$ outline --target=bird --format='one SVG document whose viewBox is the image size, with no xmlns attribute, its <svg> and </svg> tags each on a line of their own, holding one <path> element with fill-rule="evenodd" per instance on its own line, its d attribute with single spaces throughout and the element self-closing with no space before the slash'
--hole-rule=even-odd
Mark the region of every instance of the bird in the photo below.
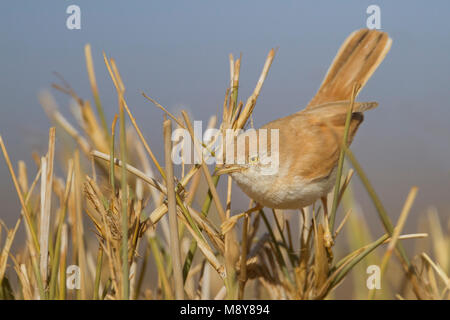
<svg viewBox="0 0 450 320">
<path fill-rule="evenodd" d="M 246 195 L 262 206 L 274 209 L 301 209 L 321 199 L 326 211 L 326 197 L 335 185 L 338 162 L 343 140 L 347 115 L 351 103 L 352 95 L 356 96 L 383 60 L 390 49 L 392 40 L 387 33 L 374 29 L 360 29 L 350 34 L 342 44 L 330 66 L 316 94 L 304 109 L 288 116 L 270 122 L 255 131 L 277 129 L 279 138 L 278 155 L 278 170 L 272 174 L 265 172 L 268 165 L 262 158 L 268 155 L 252 155 L 246 150 L 246 161 L 242 163 L 225 164 L 216 171 L 215 175 L 229 174 Z M 347 144 L 351 143 L 364 118 L 363 113 L 378 106 L 378 102 L 354 102 L 349 127 Z"/>
</svg>

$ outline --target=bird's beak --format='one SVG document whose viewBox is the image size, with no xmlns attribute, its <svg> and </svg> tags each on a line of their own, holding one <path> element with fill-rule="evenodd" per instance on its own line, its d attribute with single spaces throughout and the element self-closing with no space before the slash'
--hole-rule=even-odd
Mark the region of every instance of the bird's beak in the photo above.
<svg viewBox="0 0 450 320">
<path fill-rule="evenodd" d="M 214 175 L 217 176 L 225 174 L 233 173 L 234 172 L 238 172 L 242 170 L 242 166 L 238 165 L 228 165 L 223 167 L 219 169 L 217 169 L 214 173 Z"/>
</svg>

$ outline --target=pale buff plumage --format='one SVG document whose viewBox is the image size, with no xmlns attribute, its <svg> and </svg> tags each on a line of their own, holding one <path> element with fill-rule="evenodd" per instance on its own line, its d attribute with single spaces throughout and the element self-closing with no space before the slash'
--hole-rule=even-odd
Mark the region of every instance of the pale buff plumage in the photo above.
<svg viewBox="0 0 450 320">
<path fill-rule="evenodd" d="M 262 174 L 265 165 L 257 162 L 248 163 L 243 165 L 227 165 L 217 173 L 230 173 L 232 177 L 246 194 L 257 202 L 264 206 L 277 209 L 298 209 L 311 204 L 319 198 L 324 198 L 330 191 L 334 185 L 336 176 L 336 168 L 340 151 L 340 144 L 343 140 L 346 116 L 353 88 L 356 83 L 362 88 L 388 52 L 392 42 L 386 33 L 375 30 L 362 29 L 354 32 L 343 43 L 327 73 L 316 95 L 304 110 L 264 125 L 261 129 L 279 129 L 279 169 L 275 174 Z M 350 126 L 349 141 L 350 143 L 363 119 L 363 112 L 376 107 L 378 103 L 372 102 L 365 103 L 355 103 Z"/>
</svg>

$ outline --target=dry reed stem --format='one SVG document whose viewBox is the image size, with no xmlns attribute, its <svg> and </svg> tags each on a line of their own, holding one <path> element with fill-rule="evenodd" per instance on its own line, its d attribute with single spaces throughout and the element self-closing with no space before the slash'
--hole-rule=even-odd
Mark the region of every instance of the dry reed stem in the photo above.
<svg viewBox="0 0 450 320">
<path fill-rule="evenodd" d="M 108 129 L 105 116 L 101 104 L 97 84 L 95 74 L 90 44 L 86 44 L 84 48 L 85 54 L 87 71 L 90 84 L 94 99 L 100 119 L 102 124 L 103 132 L 108 137 Z"/>
<path fill-rule="evenodd" d="M 185 129 L 185 127 L 182 122 L 178 119 L 171 113 L 159 103 L 154 99 L 142 92 L 142 95 L 147 99 L 164 112 L 172 119 L 178 124 L 178 126 L 184 129 Z"/>
<path fill-rule="evenodd" d="M 139 140 L 136 144 L 136 152 L 139 159 L 144 170 L 145 175 L 149 177 L 154 179 L 155 176 L 153 170 L 151 166 L 148 158 L 146 157 L 144 148 L 143 143 Z M 161 197 L 161 193 L 154 188 L 149 185 L 148 188 L 155 204 L 157 206 L 162 204 L 158 202 Z"/>
<path fill-rule="evenodd" d="M 338 207 L 341 202 L 344 194 L 348 187 L 350 183 L 354 173 L 354 170 L 350 168 L 345 179 L 341 186 L 339 194 L 337 204 L 338 202 Z"/>
<path fill-rule="evenodd" d="M 87 274 L 88 276 L 86 257 L 85 239 L 82 215 L 83 208 L 81 191 L 82 189 L 82 174 L 79 151 L 77 149 L 74 154 L 74 184 L 72 187 L 74 191 L 73 193 L 74 197 L 74 219 L 72 227 L 72 231 L 74 239 L 76 257 L 77 257 L 77 263 L 80 268 L 81 286 L 77 293 L 78 297 L 84 300 L 87 298 Z"/>
<path fill-rule="evenodd" d="M 148 239 L 154 256 L 157 269 L 160 279 L 163 291 L 165 295 L 166 299 L 173 300 L 174 298 L 172 291 L 163 262 L 163 259 L 156 240 L 156 235 L 154 230 L 150 230 Z"/>
<path fill-rule="evenodd" d="M 110 272 L 111 282 L 112 286 L 116 292 L 119 292 L 119 286 L 117 277 L 118 271 L 116 268 L 115 257 L 112 246 L 111 247 L 112 239 L 112 234 L 109 224 L 106 220 L 106 218 L 108 215 L 103 205 L 99 202 L 98 197 L 91 200 L 96 201 L 96 207 L 100 212 L 102 220 L 102 224 L 104 229 L 105 241 L 106 244 L 100 243 L 108 257 L 108 264 Z M 86 177 L 87 182 L 86 186 L 92 190 L 87 193 L 94 194 L 100 194 L 100 190 L 93 180 L 88 177 Z"/>
<path fill-rule="evenodd" d="M 147 152 L 160 173 L 165 180 L 165 176 L 164 171 L 157 160 L 151 149 L 147 143 L 128 106 L 123 96 L 124 95 L 120 95 L 121 102 L 123 105 L 133 125 Z M 112 70 L 109 62 L 104 52 L 103 54 L 105 63 L 112 79 L 117 91 L 119 92 L 121 87 L 124 85 L 119 83 L 116 77 L 119 74 L 114 74 Z M 117 69 L 116 67 L 113 68 Z M 115 63 L 113 65 L 115 66 Z"/>
<path fill-rule="evenodd" d="M 39 100 L 42 106 L 48 117 L 63 128 L 78 144 L 83 152 L 88 156 L 91 149 L 91 147 L 87 140 L 75 129 L 59 111 L 56 102 L 51 94 L 45 91 L 39 95 Z"/>
<path fill-rule="evenodd" d="M 432 237 L 433 249 L 437 262 L 441 265 L 444 270 L 450 271 L 450 254 L 448 254 L 450 251 L 450 238 L 445 236 L 442 228 L 442 224 L 440 221 L 437 210 L 434 208 L 430 208 L 427 213 L 428 222 Z M 450 229 L 450 226 L 447 228 Z"/>
<path fill-rule="evenodd" d="M 159 191 L 165 194 L 167 193 L 167 189 L 155 179 L 147 175 L 141 171 L 127 163 L 125 167 L 127 171 L 131 173 L 137 177 L 141 179 Z M 93 150 L 90 154 L 95 157 L 102 159 L 109 162 L 110 160 L 110 155 L 101 152 L 96 150 Z M 120 159 L 114 158 L 113 161 L 115 165 L 121 168 L 124 166 L 122 166 L 122 162 Z"/>
<path fill-rule="evenodd" d="M 384 275 L 387 265 L 392 254 L 395 249 L 398 239 L 403 228 L 409 213 L 418 191 L 418 187 L 412 187 L 409 193 L 405 202 L 397 223 L 392 234 L 391 240 L 388 245 L 387 249 L 382 259 L 380 269 L 380 274 L 381 278 Z M 373 289 L 369 291 L 369 299 L 373 299 L 377 290 Z"/>
<path fill-rule="evenodd" d="M 338 227 L 337 227 L 335 232 L 333 238 L 336 238 L 339 233 L 345 224 L 349 217 L 352 211 L 352 209 L 349 209 L 345 215 Z"/>
<path fill-rule="evenodd" d="M 196 241 L 199 248 L 202 252 L 205 258 L 217 272 L 222 279 L 224 279 L 226 275 L 224 266 L 221 264 L 214 254 L 207 242 L 201 237 L 194 230 L 186 219 L 183 214 L 179 214 L 178 216 L 188 230 Z"/>
<path fill-rule="evenodd" d="M 8 231 L 3 249 L 1 250 L 0 259 L 0 287 L 2 287 L 2 284 L 7 264 L 7 260 L 9 255 L 12 244 L 21 221 L 21 216 L 17 221 L 14 228 L 12 230 L 8 230 Z"/>
<path fill-rule="evenodd" d="M 259 95 L 264 82 L 266 78 L 275 55 L 275 50 L 271 49 L 266 59 L 262 72 L 255 88 L 252 94 L 248 99 L 242 112 L 238 119 L 237 119 L 235 128 L 240 129 L 244 127 L 254 108 L 256 104 L 256 101 Z"/>
<path fill-rule="evenodd" d="M 446 290 L 450 291 L 450 280 L 449 278 L 442 269 L 441 267 L 434 263 L 430 257 L 425 253 L 422 253 L 421 255 L 424 260 L 432 267 L 441 279 L 443 282 L 446 288 Z"/>
<path fill-rule="evenodd" d="M 171 120 L 169 119 L 163 122 L 164 134 L 164 146 L 165 154 L 166 176 L 167 191 L 170 232 L 170 248 L 172 260 L 175 286 L 175 297 L 178 301 L 184 299 L 184 285 L 182 273 L 181 255 L 180 250 L 178 234 L 178 223 L 177 219 L 175 190 L 173 168 L 171 155 L 172 149 L 171 135 L 172 129 Z"/>
<path fill-rule="evenodd" d="M 242 300 L 244 297 L 244 293 L 245 287 L 247 280 L 247 257 L 249 244 L 248 243 L 248 233 L 249 217 L 247 214 L 244 219 L 243 228 L 242 226 L 241 254 L 239 280 L 239 292 L 238 299 Z"/>
<path fill-rule="evenodd" d="M 23 194 L 28 194 L 28 187 L 27 168 L 25 162 L 21 160 L 19 160 L 18 163 L 18 181 L 21 188 Z"/>
<path fill-rule="evenodd" d="M 0 146 L 2 150 L 3 154 L 9 170 L 20 202 L 22 207 L 22 211 L 26 220 L 27 232 L 35 250 L 35 252 L 39 252 L 39 243 L 37 235 L 30 216 L 29 211 L 23 198 L 22 191 L 21 193 L 20 187 L 15 174 L 8 154 L 1 135 L 0 136 Z"/>
<path fill-rule="evenodd" d="M 355 82 L 353 85 L 351 94 L 350 99 L 350 103 L 346 115 L 345 126 L 344 128 L 343 141 L 336 141 L 343 146 L 340 149 L 338 162 L 337 167 L 336 179 L 334 188 L 332 205 L 330 217 L 326 219 L 326 232 L 332 234 L 335 226 L 335 220 L 339 203 L 341 180 L 343 168 L 345 157 L 345 151 L 344 147 L 347 147 L 348 143 L 349 131 L 355 100 L 358 93 L 361 88 L 361 84 Z M 347 186 L 344 184 L 345 188 Z"/>
<path fill-rule="evenodd" d="M 183 109 L 182 114 L 185 122 L 194 144 L 195 149 L 198 155 L 202 159 L 201 163 L 201 167 L 208 184 L 209 189 L 212 195 L 217 210 L 222 221 L 226 221 L 226 216 L 216 189 L 210 173 L 206 164 L 203 160 L 202 153 L 200 148 L 199 143 L 195 137 L 191 122 L 187 114 Z"/>
<path fill-rule="evenodd" d="M 48 268 L 48 255 L 49 245 L 50 221 L 51 209 L 52 189 L 54 165 L 55 143 L 55 127 L 51 127 L 49 133 L 49 144 L 47 156 L 42 158 L 41 162 L 42 164 L 41 189 L 41 201 L 40 224 L 40 269 L 42 278 L 44 283 L 47 284 Z"/>
<path fill-rule="evenodd" d="M 213 244 L 218 251 L 222 254 L 224 253 L 224 245 L 223 236 L 209 220 L 202 214 L 193 208 L 187 205 L 187 209 L 188 209 L 192 217 L 201 229 L 207 233 Z"/>
<path fill-rule="evenodd" d="M 73 159 L 69 159 L 68 170 L 64 192 L 64 194 L 61 200 L 60 214 L 59 219 L 59 224 L 57 228 L 56 235 L 56 244 L 54 245 L 53 260 L 51 266 L 51 270 L 57 270 L 59 262 L 61 258 L 61 252 L 64 252 L 61 248 L 62 244 L 63 230 L 65 223 L 67 209 L 69 197 L 71 191 L 73 175 L 73 170 L 74 168 L 73 163 Z M 52 272 L 50 280 L 50 299 L 53 299 L 55 296 L 56 287 L 57 283 L 57 272 Z"/>
<path fill-rule="evenodd" d="M 253 207 L 244 212 L 237 214 L 234 215 L 223 222 L 220 227 L 221 229 L 222 234 L 225 234 L 232 230 L 240 218 L 245 217 L 254 212 L 256 212 L 262 209 L 262 207 L 263 206 L 257 205 Z"/>
<path fill-rule="evenodd" d="M 23 298 L 25 300 L 32 300 L 33 298 L 33 289 L 27 272 L 26 265 L 24 264 L 18 264 L 15 258 L 11 258 L 14 262 L 14 268 L 19 279 L 21 285 Z"/>
<path fill-rule="evenodd" d="M 345 154 L 352 164 L 355 170 L 358 174 L 362 182 L 370 196 L 376 208 L 383 225 L 388 234 L 392 235 L 393 230 L 393 226 L 391 221 L 381 201 L 375 191 L 373 187 L 362 168 L 350 149 L 345 145 L 343 145 L 343 149 L 345 150 Z M 413 287 L 414 292 L 418 298 L 425 298 L 423 295 L 423 290 L 419 284 L 420 280 L 414 268 L 411 268 L 412 264 L 405 251 L 401 243 L 397 243 L 396 250 L 400 259 L 403 268 L 405 272 Z"/>
<path fill-rule="evenodd" d="M 176 201 L 175 210 L 179 220 L 182 224 L 177 241 L 190 240 L 190 235 L 183 233 L 182 228 L 187 230 L 198 244 L 202 255 L 199 264 L 195 259 L 191 269 L 187 268 L 186 296 L 192 299 L 214 296 L 217 298 L 234 297 L 233 285 L 239 284 L 237 297 L 243 298 L 246 279 L 256 279 L 259 287 L 264 287 L 268 294 L 274 299 L 299 298 L 319 298 L 330 297 L 330 292 L 343 280 L 354 265 L 381 244 L 388 244 L 389 256 L 399 239 L 425 238 L 426 234 L 414 234 L 402 235 L 395 228 L 391 238 L 387 235 L 368 245 L 361 242 L 357 249 L 329 268 L 334 272 L 326 275 L 326 280 L 322 287 L 317 286 L 323 281 L 315 279 L 314 270 L 322 278 L 327 255 L 322 252 L 321 226 L 315 223 L 308 229 L 309 220 L 302 209 L 304 223 L 300 227 L 301 248 L 298 257 L 294 251 L 290 225 L 287 220 L 285 227 L 276 217 L 278 233 L 267 223 L 268 232 L 272 235 L 272 241 L 268 243 L 266 235 L 259 239 L 258 228 L 261 215 L 256 216 L 251 226 L 249 214 L 245 215 L 240 253 L 230 246 L 232 237 L 221 233 L 219 227 L 206 217 L 211 200 L 219 201 L 213 194 L 208 194 L 201 212 L 195 210 L 192 205 L 197 192 L 202 170 L 210 187 L 208 179 L 209 171 L 205 171 L 204 165 L 194 165 L 189 168 L 182 162 L 181 177 L 168 178 L 174 186 L 168 188 L 153 178 L 149 161 L 152 157 L 152 152 L 148 146 L 123 97 L 125 89 L 115 61 L 106 59 L 104 54 L 105 63 L 118 93 L 119 105 L 126 110 L 138 135 L 129 137 L 129 145 L 135 144 L 138 159 L 142 164 L 145 174 L 124 161 L 120 161 L 114 158 L 114 145 L 103 136 L 108 131 L 102 132 L 88 101 L 82 101 L 67 84 L 60 90 L 70 95 L 80 106 L 76 116 L 83 129 L 86 139 L 75 130 L 56 109 L 54 101 L 49 103 L 52 98 L 44 98 L 44 108 L 51 118 L 64 128 L 75 140 L 89 159 L 100 158 L 110 162 L 110 172 L 114 172 L 115 165 L 137 177 L 135 186 L 122 185 L 122 189 L 114 195 L 118 194 L 130 199 L 126 202 L 129 207 L 130 218 L 140 219 L 138 215 L 150 199 L 154 200 L 155 207 L 148 220 L 148 225 L 156 224 L 168 211 L 168 201 L 164 202 L 165 193 L 172 191 Z M 84 175 L 78 162 L 74 182 L 63 190 L 62 179 L 56 178 L 52 188 L 61 205 L 54 229 L 63 228 L 61 243 L 59 270 L 55 271 L 53 258 L 57 255 L 57 243 L 51 246 L 50 251 L 52 265 L 49 270 L 51 275 L 59 275 L 59 287 L 55 296 L 50 290 L 50 297 L 66 298 L 65 277 L 65 261 L 82 266 L 82 290 L 76 295 L 77 299 L 86 297 L 93 281 L 85 276 L 88 270 L 93 271 L 92 251 L 85 248 L 81 211 L 84 207 L 84 199 L 79 194 Z M 100 239 L 100 249 L 105 252 L 108 259 L 109 280 L 105 283 L 99 283 L 100 288 L 105 287 L 100 298 L 115 299 L 120 298 L 121 287 L 119 283 L 126 279 L 121 273 L 120 249 L 115 240 L 111 238 L 112 230 L 105 220 L 108 198 L 101 182 L 108 170 L 104 170 L 98 173 L 98 186 L 96 180 L 96 174 L 93 166 L 93 179 L 86 177 L 89 192 L 96 195 L 97 207 L 102 209 L 95 211 L 89 202 L 86 211 L 90 217 L 97 217 L 93 221 L 97 229 L 105 236 Z M 230 87 L 227 91 L 224 100 L 222 129 L 244 127 L 250 118 L 258 96 L 271 63 L 268 58 L 254 92 L 248 99 L 245 105 L 237 100 L 239 82 L 240 58 L 235 60 L 230 54 Z M 17 260 L 26 264 L 18 264 L 13 257 L 23 296 L 30 299 L 38 296 L 46 298 L 46 288 L 39 281 L 42 269 L 36 262 L 36 258 L 43 260 L 41 252 L 35 250 L 31 233 L 27 230 L 29 238 L 24 255 Z M 32 222 L 39 221 L 39 213 L 38 204 L 27 205 L 40 175 L 43 179 L 43 190 L 48 190 L 47 180 L 49 161 L 48 157 L 43 160 L 37 159 L 39 171 L 30 188 L 28 185 L 26 167 L 20 161 L 16 187 L 19 197 L 25 198 L 20 205 L 27 208 Z M 159 280 L 163 287 L 165 298 L 173 298 L 172 290 L 176 291 L 169 279 L 171 275 L 165 272 L 175 267 L 173 260 L 168 253 L 167 244 L 151 230 L 147 235 L 152 237 Z M 449 285 L 445 270 L 424 254 L 422 257 L 426 270 L 425 278 L 418 278 L 419 283 L 429 285 L 425 290 L 430 297 L 443 297 Z M 68 260 L 67 227 L 62 216 L 65 202 L 63 193 L 73 189 L 70 193 L 68 210 L 74 256 Z M 89 45 L 85 49 L 88 74 L 95 101 L 97 106 L 98 92 Z M 137 266 L 137 260 L 132 260 L 137 254 L 137 224 L 129 227 L 130 241 L 129 259 L 133 268 Z M 226 285 L 217 292 L 211 292 L 208 263 L 217 271 Z M 141 296 L 155 298 L 158 294 L 147 289 L 139 294 L 146 266 L 144 260 L 132 298 Z M 228 176 L 224 217 L 231 218 L 231 180 Z M 190 123 L 189 118 L 185 125 L 159 103 L 143 94 L 182 128 Z M 4 271 L 8 252 L 10 230 L 7 237 L 7 242 L 0 256 L 0 276 Z M 347 176 L 340 187 L 336 204 L 338 206 L 353 174 L 350 169 Z M 434 243 L 436 251 L 446 251 L 446 239 L 438 232 L 432 232 L 434 238 L 441 238 L 439 244 Z M 346 214 L 334 234 L 335 239 L 348 219 L 352 210 L 347 210 Z M 146 181 L 152 197 L 146 199 L 142 191 L 142 181 Z M 39 238 L 53 239 L 53 234 L 43 235 L 39 227 Z M 294 270 L 286 266 L 286 252 L 288 253 Z M 438 262 L 445 261 L 445 253 L 436 254 Z M 440 287 L 439 279 L 443 280 L 446 285 L 443 292 L 439 293 Z M 233 282 L 231 273 L 238 273 L 237 282 Z M 167 174 L 161 167 L 160 173 L 164 179 Z M 256 297 L 261 297 L 261 289 L 257 289 Z M 215 187 L 217 181 L 214 177 L 211 184 Z M 284 229 L 287 229 L 288 242 L 285 238 Z M 22 216 L 26 218 L 26 212 L 22 208 Z M 295 282 L 288 278 L 295 274 Z M 44 193 L 42 205 L 46 206 Z M 405 223 L 399 219 L 397 226 Z M 100 163 L 102 170 L 108 167 Z M 167 227 L 167 235 L 173 228 Z M 237 221 L 240 215 L 232 217 Z M 313 209 L 313 219 L 317 212 Z M 206 157 L 215 155 L 211 152 Z M 192 252 L 190 245 L 188 255 Z M 190 182 L 189 190 L 185 189 Z M 115 181 L 111 179 L 113 188 Z M 222 224 L 229 220 L 221 220 Z M 312 243 L 316 241 L 316 249 Z M 16 225 L 20 224 L 21 216 Z M 234 223 L 230 228 L 233 232 Z M 9 163 L 10 171 L 14 174 Z M 101 221 L 97 218 L 100 213 Z M 158 168 L 158 163 L 153 161 Z"/>
<path fill-rule="evenodd" d="M 65 300 L 66 298 L 66 263 L 68 247 L 68 237 L 67 232 L 68 234 L 67 228 L 68 230 L 67 224 L 64 223 L 62 226 L 61 237 L 60 263 L 59 270 L 60 279 L 59 286 L 59 299 L 61 300 Z M 52 271 L 56 272 L 56 269 Z"/>
</svg>

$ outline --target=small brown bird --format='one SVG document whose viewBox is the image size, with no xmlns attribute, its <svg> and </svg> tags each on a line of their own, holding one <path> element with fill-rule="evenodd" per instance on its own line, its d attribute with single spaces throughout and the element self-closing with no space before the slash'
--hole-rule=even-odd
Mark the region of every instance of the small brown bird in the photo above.
<svg viewBox="0 0 450 320">
<path fill-rule="evenodd" d="M 335 184 L 337 164 L 344 135 L 345 121 L 355 83 L 362 88 L 389 51 L 392 41 L 386 33 L 375 30 L 362 29 L 352 33 L 341 46 L 317 93 L 304 110 L 264 125 L 261 129 L 279 129 L 279 166 L 276 173 L 268 174 L 263 172 L 267 165 L 260 161 L 261 155 L 247 155 L 248 159 L 245 164 L 229 164 L 218 170 L 216 174 L 229 173 L 234 180 L 247 195 L 261 205 L 276 209 L 299 209 L 312 204 L 319 199 L 324 200 Z M 374 102 L 355 102 L 351 118 L 348 143 L 350 143 L 363 119 L 363 112 L 375 108 L 378 104 Z"/>
</svg>

